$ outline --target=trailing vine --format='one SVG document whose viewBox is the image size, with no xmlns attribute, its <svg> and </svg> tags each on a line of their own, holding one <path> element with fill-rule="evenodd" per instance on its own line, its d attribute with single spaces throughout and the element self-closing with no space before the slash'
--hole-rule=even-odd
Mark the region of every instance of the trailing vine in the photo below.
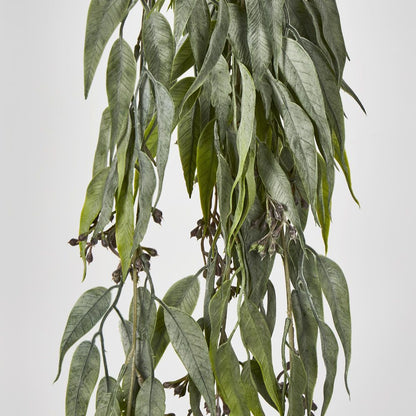
<svg viewBox="0 0 416 416">
<path fill-rule="evenodd" d="M 308 217 L 319 226 L 327 249 L 331 217 L 331 204 L 336 166 L 342 171 L 354 199 L 346 149 L 341 89 L 358 99 L 342 77 L 347 55 L 335 0 L 173 0 L 174 30 L 163 13 L 165 0 L 92 0 L 88 12 L 84 57 L 84 81 L 86 99 L 107 42 L 119 27 L 119 34 L 109 53 L 106 82 L 108 105 L 102 116 L 92 175 L 81 214 L 79 236 L 70 240 L 70 244 L 79 247 L 84 264 L 84 279 L 98 242 L 117 258 L 118 265 L 111 275 L 115 285 L 90 289 L 79 298 L 69 316 L 60 347 L 58 380 L 65 354 L 99 323 L 99 331 L 76 347 L 70 367 L 66 398 L 66 416 L 86 416 L 91 396 L 96 388 L 96 416 L 167 415 L 164 389 L 173 388 L 177 396 L 189 395 L 189 415 L 231 415 L 241 416 L 273 414 L 296 416 L 313 415 L 319 405 L 322 416 L 326 413 L 333 392 L 340 340 L 345 359 L 345 388 L 351 356 L 351 325 L 348 289 L 344 274 L 337 264 L 308 246 L 304 233 Z M 150 220 L 162 223 L 162 211 L 158 208 L 172 137 L 175 128 L 186 189 L 190 198 L 198 185 L 202 214 L 190 236 L 200 242 L 202 258 L 200 271 L 174 283 L 161 300 L 154 290 L 151 263 L 158 251 L 143 244 Z M 103 328 L 110 313 L 118 316 L 125 359 L 117 376 L 109 374 Z M 281 344 L 281 369 L 273 366 L 272 336 L 277 318 L 275 285 L 280 279 L 286 289 L 287 313 Z M 182 377 L 162 383 L 157 377 L 157 366 L 170 342 L 188 373 Z M 135 46 L 127 44 L 122 31 L 132 9 L 140 7 L 143 13 Z M 314 403 L 318 364 L 318 333 L 326 372 L 322 403 Z M 133 296 L 127 317 L 117 305 L 125 287 L 132 285 Z M 203 314 L 197 321 L 192 317 L 199 295 L 201 281 L 205 281 Z M 329 306 L 337 337 L 322 315 L 324 298 Z M 283 277 L 272 271 L 276 256 L 282 258 Z M 244 357 L 233 347 L 242 340 Z M 102 361 L 104 374 L 97 386 Z M 230 327 L 230 316 L 236 316 L 236 323 Z"/>
</svg>

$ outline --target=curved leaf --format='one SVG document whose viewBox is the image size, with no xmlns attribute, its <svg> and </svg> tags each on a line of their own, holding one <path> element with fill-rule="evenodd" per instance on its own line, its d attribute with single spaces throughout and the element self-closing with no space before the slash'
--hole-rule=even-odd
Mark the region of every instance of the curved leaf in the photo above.
<svg viewBox="0 0 416 416">
<path fill-rule="evenodd" d="M 266 14 L 270 13 L 269 6 L 264 0 L 246 0 L 245 2 L 247 15 L 247 30 L 248 46 L 250 53 L 253 72 L 256 82 L 261 80 L 271 62 L 272 57 L 271 44 L 271 27 L 268 26 L 269 20 Z"/>
<path fill-rule="evenodd" d="M 222 53 L 226 41 L 229 24 L 229 18 L 228 7 L 225 0 L 220 0 L 217 20 L 202 66 L 194 82 L 184 98 L 182 106 L 189 99 L 191 95 L 201 87 L 207 79 Z"/>
<path fill-rule="evenodd" d="M 157 113 L 158 133 L 157 154 L 158 190 L 156 200 L 154 205 L 156 206 L 159 200 L 161 193 L 165 170 L 170 148 L 170 142 L 171 134 L 175 112 L 174 104 L 168 90 L 158 81 L 154 81 L 154 87 L 156 103 Z"/>
<path fill-rule="evenodd" d="M 129 108 L 132 96 L 133 96 L 136 78 L 136 63 L 133 52 L 127 42 L 119 38 L 114 43 L 110 53 L 107 70 L 106 84 L 108 100 L 111 116 L 111 144 L 110 148 L 112 148 L 118 143 L 126 128 L 127 120 L 129 116 Z"/>
<path fill-rule="evenodd" d="M 111 126 L 111 115 L 108 106 L 104 111 L 101 119 L 99 136 L 95 153 L 93 167 L 93 177 L 103 169 L 107 167 L 108 159 L 108 155 L 110 148 Z"/>
<path fill-rule="evenodd" d="M 276 159 L 269 149 L 262 143 L 258 146 L 257 159 L 257 166 L 260 177 L 270 197 L 275 201 L 285 205 L 287 209 L 287 216 L 299 232 L 301 232 L 301 225 L 291 190 L 291 186 L 286 175 Z"/>
<path fill-rule="evenodd" d="M 173 2 L 174 10 L 174 36 L 177 43 L 183 33 L 187 23 L 190 17 L 195 6 L 197 0 L 176 0 Z"/>
<path fill-rule="evenodd" d="M 190 404 L 192 412 L 192 415 L 197 416 L 203 416 L 200 409 L 201 394 L 200 393 L 191 379 L 189 381 L 188 387 Z"/>
<path fill-rule="evenodd" d="M 100 355 L 97 347 L 89 341 L 85 341 L 78 346 L 75 352 L 71 362 L 66 394 L 66 405 L 65 416 L 84 416 L 86 415 L 89 402 L 98 378 L 100 365 Z"/>
<path fill-rule="evenodd" d="M 135 412 L 135 416 L 163 416 L 165 413 L 165 394 L 163 386 L 159 380 L 149 377 L 145 381 L 141 387 L 136 399 Z"/>
<path fill-rule="evenodd" d="M 136 226 L 134 233 L 133 247 L 132 251 L 135 251 L 141 242 L 146 232 L 152 211 L 152 201 L 156 186 L 156 177 L 153 166 L 148 156 L 144 152 L 140 151 L 139 154 L 139 167 L 140 171 L 139 182 L 139 195 L 138 200 L 139 208 Z"/>
<path fill-rule="evenodd" d="M 111 302 L 111 294 L 105 287 L 96 287 L 85 292 L 77 301 L 73 307 L 68 318 L 67 323 L 62 338 L 60 348 L 60 353 L 58 374 L 55 381 L 59 378 L 64 357 L 69 348 L 83 336 L 90 331 L 106 312 L 110 306 Z"/>
<path fill-rule="evenodd" d="M 199 326 L 188 314 L 178 309 L 169 307 L 169 309 L 165 309 L 164 314 L 165 323 L 172 345 L 188 372 L 191 379 L 204 398 L 211 414 L 215 414 L 215 401 L 214 378 L 211 368 L 207 344 Z"/>
<path fill-rule="evenodd" d="M 336 329 L 341 341 L 344 350 L 345 360 L 345 368 L 344 379 L 347 390 L 349 393 L 347 378 L 351 355 L 351 321 L 349 301 L 349 294 L 345 276 L 340 268 L 335 262 L 324 256 L 317 256 L 317 264 L 318 274 L 321 282 L 322 290 L 329 304 Z"/>
<path fill-rule="evenodd" d="M 297 97 L 298 103 L 303 107 L 317 127 L 318 133 L 318 145 L 327 163 L 332 164 L 333 157 L 332 140 L 326 114 L 324 101 L 321 89 L 315 67 L 311 59 L 304 49 L 295 41 L 291 39 L 285 38 L 283 45 L 282 53 L 279 60 L 279 66 L 285 78 Z"/>
<path fill-rule="evenodd" d="M 197 69 L 200 70 L 204 61 L 209 44 L 211 31 L 210 31 L 211 17 L 207 2 L 204 0 L 197 0 L 188 21 L 187 27 L 191 49 Z"/>
<path fill-rule="evenodd" d="M 257 389 L 257 387 L 251 373 L 251 367 L 250 362 L 244 362 L 243 368 L 241 374 L 241 378 L 245 395 L 245 399 L 250 410 L 254 416 L 265 416 L 259 400 Z"/>
<path fill-rule="evenodd" d="M 111 377 L 107 380 L 104 376 L 100 381 L 98 385 L 96 396 L 96 409 L 95 416 L 121 416 L 120 402 L 122 401 L 122 393 L 118 381 Z"/>
<path fill-rule="evenodd" d="M 216 173 L 218 162 L 214 142 L 214 132 L 215 120 L 211 120 L 206 126 L 199 137 L 196 158 L 196 165 L 198 182 L 200 194 L 201 205 L 203 213 L 205 219 L 208 220 L 210 215 L 211 203 L 213 190 L 216 180 Z"/>
<path fill-rule="evenodd" d="M 168 306 L 177 308 L 189 314 L 192 314 L 197 302 L 199 294 L 199 283 L 197 275 L 193 275 L 182 279 L 174 283 L 164 296 L 163 301 Z M 152 349 L 154 353 L 154 362 L 156 366 L 169 343 L 169 338 L 167 334 L 164 319 L 163 307 L 158 308 L 154 334 L 152 340 Z"/>
<path fill-rule="evenodd" d="M 130 0 L 92 0 L 89 7 L 87 21 L 85 42 L 84 49 L 84 90 L 85 98 L 87 98 L 100 58 L 107 43 L 112 34 L 124 16 Z"/>
<path fill-rule="evenodd" d="M 154 11 L 146 18 L 143 24 L 143 46 L 146 60 L 149 70 L 156 80 L 158 81 L 166 87 L 168 87 L 171 79 L 172 67 L 175 51 L 175 43 L 169 23 L 165 17 L 161 13 Z"/>
<path fill-rule="evenodd" d="M 138 293 L 137 298 L 137 327 L 139 338 L 142 339 L 152 337 L 154 331 L 156 320 L 156 306 L 151 294 L 148 290 L 143 287 L 138 287 L 137 290 Z M 133 300 L 130 304 L 129 313 L 129 320 L 133 323 L 133 315 L 134 311 Z"/>
<path fill-rule="evenodd" d="M 290 361 L 290 376 L 288 396 L 289 402 L 288 416 L 297 416 L 304 415 L 305 411 L 303 393 L 304 395 L 306 384 L 306 373 L 302 362 L 298 355 L 293 352 L 292 351 Z"/>
<path fill-rule="evenodd" d="M 239 4 L 229 3 L 228 6 L 229 10 L 230 22 L 228 32 L 228 36 L 233 52 L 239 61 L 243 63 L 247 68 L 251 68 L 251 62 L 249 49 L 247 41 L 247 18 L 244 10 Z"/>
<path fill-rule="evenodd" d="M 266 315 L 265 317 L 271 334 L 273 334 L 274 328 L 275 328 L 276 318 L 276 294 L 275 289 L 273 283 L 269 280 L 267 283 L 267 310 Z"/>
<path fill-rule="evenodd" d="M 283 408 L 281 394 L 278 388 L 273 369 L 271 342 L 271 335 L 265 319 L 256 306 L 250 300 L 245 300 L 241 307 L 240 314 L 240 327 L 242 340 L 247 349 L 250 350 L 260 366 L 264 381 L 267 391 L 280 413 L 283 414 Z"/>
<path fill-rule="evenodd" d="M 172 66 L 172 73 L 171 78 L 173 82 L 175 80 L 183 74 L 195 64 L 190 41 L 188 36 L 179 48 L 179 49 L 175 55 Z"/>
<path fill-rule="evenodd" d="M 285 93 L 284 87 L 278 80 L 271 81 L 274 94 L 274 98 L 283 118 L 285 135 L 294 158 L 295 164 L 304 187 L 310 204 L 314 205 L 317 189 L 318 172 L 317 161 L 317 155 L 314 138 L 314 128 L 308 116 L 300 106 L 290 100 L 288 94 Z"/>
<path fill-rule="evenodd" d="M 215 375 L 221 395 L 233 415 L 234 414 L 241 416 L 250 416 L 250 412 L 246 404 L 244 389 L 241 378 L 238 359 L 229 340 L 219 347 L 215 355 Z"/>
</svg>

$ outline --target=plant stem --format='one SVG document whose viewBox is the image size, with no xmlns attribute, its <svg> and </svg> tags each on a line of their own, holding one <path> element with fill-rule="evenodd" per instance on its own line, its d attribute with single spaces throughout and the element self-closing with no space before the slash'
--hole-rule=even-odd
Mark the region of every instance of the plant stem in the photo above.
<svg viewBox="0 0 416 416">
<path fill-rule="evenodd" d="M 138 274 L 137 269 L 135 266 L 137 255 L 133 256 L 132 267 L 133 289 L 133 306 L 134 304 L 133 313 L 133 323 L 132 340 L 131 353 L 132 367 L 130 381 L 130 386 L 127 407 L 127 416 L 131 416 L 133 400 L 133 394 L 135 378 L 136 369 L 135 368 L 136 344 L 137 340 L 137 296 Z"/>
<path fill-rule="evenodd" d="M 282 239 L 283 256 L 283 260 L 285 276 L 286 293 L 287 305 L 287 317 L 290 321 L 289 336 L 289 344 L 291 351 L 294 351 L 294 344 L 295 346 L 294 337 L 294 330 L 292 316 L 293 315 L 291 297 L 291 287 L 289 267 L 287 246 L 286 239 L 286 232 L 281 233 Z"/>
</svg>

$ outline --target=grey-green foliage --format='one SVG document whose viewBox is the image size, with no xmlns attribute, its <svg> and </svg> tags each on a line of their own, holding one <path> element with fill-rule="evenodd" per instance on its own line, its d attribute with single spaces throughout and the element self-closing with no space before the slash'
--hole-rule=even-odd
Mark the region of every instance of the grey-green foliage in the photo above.
<svg viewBox="0 0 416 416">
<path fill-rule="evenodd" d="M 60 347 L 58 377 L 66 352 L 101 321 L 91 341 L 84 341 L 77 347 L 72 361 L 68 386 L 66 416 L 84 416 L 97 380 L 101 353 L 104 372 L 96 393 L 96 416 L 164 415 L 172 409 L 166 409 L 164 388 L 172 387 L 178 395 L 188 394 L 191 413 L 201 416 L 204 401 L 211 414 L 304 416 L 313 414 L 316 405 L 324 416 L 332 397 L 338 362 L 339 339 L 345 357 L 345 387 L 351 359 L 351 322 L 347 282 L 339 265 L 307 246 L 307 222 L 310 217 L 321 229 L 323 241 L 328 250 L 335 172 L 339 168 L 355 201 L 348 158 L 341 88 L 363 106 L 342 76 L 347 56 L 336 0 L 172 0 L 169 4 L 163 0 L 92 0 L 88 12 L 84 54 L 84 92 L 87 97 L 107 43 L 114 37 L 108 59 L 106 85 L 108 103 L 102 115 L 92 172 L 80 218 L 79 236 L 69 242 L 79 246 L 85 273 L 99 242 L 118 258 L 112 276 L 118 290 L 112 304 L 110 290 L 100 287 L 89 290 L 78 300 L 69 316 Z M 200 219 L 190 234 L 200 243 L 203 265 L 201 271 L 176 281 L 175 264 L 170 265 L 170 274 L 154 277 L 160 282 L 171 282 L 164 296 L 155 292 L 151 266 L 157 251 L 148 245 L 151 220 L 161 225 L 165 171 L 172 146 L 178 148 L 187 194 L 191 197 L 197 188 L 201 205 Z M 125 359 L 117 378 L 110 374 L 105 345 L 105 324 L 110 313 L 118 316 Z M 158 366 L 170 342 L 183 364 L 185 375 L 172 374 L 171 381 L 158 380 Z M 118 308 L 119 298 L 132 279 L 134 297 L 128 314 Z M 131 10 L 141 8 L 141 21 L 134 15 L 137 35 L 131 45 L 123 33 L 126 21 L 131 27 Z M 276 291 L 286 289 L 287 317 L 277 316 Z M 202 316 L 192 316 L 198 302 L 201 279 L 206 279 Z M 286 322 L 279 348 L 272 336 L 278 321 Z M 323 359 L 325 379 L 322 387 L 317 384 L 319 356 Z M 281 277 L 272 271 L 276 258 L 283 261 Z M 329 307 L 332 323 L 323 320 L 324 301 Z M 323 403 L 314 403 L 315 390 L 323 389 Z M 171 5 L 174 16 L 171 26 L 164 10 Z M 172 134 L 177 126 L 177 141 L 172 143 Z"/>
</svg>

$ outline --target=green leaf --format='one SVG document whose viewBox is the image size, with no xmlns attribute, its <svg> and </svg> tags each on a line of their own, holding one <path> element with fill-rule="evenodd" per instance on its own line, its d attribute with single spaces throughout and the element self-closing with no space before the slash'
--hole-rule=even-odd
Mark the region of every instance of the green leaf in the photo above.
<svg viewBox="0 0 416 416">
<path fill-rule="evenodd" d="M 155 79 L 166 87 L 168 87 L 171 79 L 172 67 L 175 51 L 175 43 L 169 23 L 165 17 L 161 13 L 154 11 L 144 20 L 143 27 L 143 46 L 146 60 L 149 70 Z"/>
<path fill-rule="evenodd" d="M 197 0 L 176 0 L 173 2 L 174 12 L 174 36 L 177 43 L 183 33 L 189 19 L 195 6 Z"/>
<path fill-rule="evenodd" d="M 245 363 L 244 365 L 249 365 L 250 369 L 250 374 L 256 389 L 260 394 L 263 398 L 269 405 L 277 410 L 276 404 L 274 403 L 266 389 L 260 367 L 256 360 L 253 359 Z"/>
<path fill-rule="evenodd" d="M 301 226 L 299 218 L 293 197 L 290 183 L 283 170 L 274 156 L 268 148 L 262 143 L 260 143 L 258 148 L 257 157 L 257 165 L 259 174 L 267 192 L 273 200 L 286 206 L 287 210 L 286 215 L 299 232 L 301 233 Z"/>
<path fill-rule="evenodd" d="M 272 50 L 273 58 L 274 69 L 276 74 L 278 73 L 278 58 L 281 53 L 283 42 L 283 24 L 285 20 L 284 12 L 285 0 L 272 0 L 266 14 L 271 19 L 272 33 L 272 39 L 271 46 Z M 269 11 L 271 7 L 271 13 Z"/>
<path fill-rule="evenodd" d="M 201 205 L 204 217 L 208 221 L 210 214 L 212 196 L 213 190 L 216 180 L 216 172 L 218 163 L 214 141 L 214 132 L 215 120 L 211 120 L 206 126 L 202 132 L 199 138 L 197 147 L 196 162 L 197 175 L 200 195 Z"/>
<path fill-rule="evenodd" d="M 106 83 L 108 100 L 111 117 L 111 148 L 119 142 L 126 128 L 127 120 L 129 116 L 129 110 L 130 102 L 134 92 L 136 76 L 136 62 L 132 51 L 128 43 L 122 39 L 117 39 L 114 43 L 110 53 L 107 70 L 107 74 Z"/>
<path fill-rule="evenodd" d="M 267 312 L 265 317 L 271 334 L 273 334 L 274 329 L 276 321 L 276 294 L 273 283 L 269 280 L 267 283 Z"/>
<path fill-rule="evenodd" d="M 304 407 L 304 402 L 303 395 L 305 391 L 306 383 L 306 373 L 302 361 L 297 354 L 292 351 L 290 361 L 290 376 L 288 396 L 289 402 L 288 416 L 297 416 L 304 415 L 305 410 Z"/>
<path fill-rule="evenodd" d="M 273 369 L 271 342 L 271 335 L 265 319 L 256 306 L 250 300 L 245 300 L 241 307 L 240 314 L 240 327 L 242 340 L 247 349 L 251 352 L 259 364 L 267 391 L 280 413 L 283 414 L 283 408 L 281 394 L 278 388 Z"/>
<path fill-rule="evenodd" d="M 230 298 L 230 294 L 231 280 L 226 280 L 220 287 L 212 298 L 209 304 L 209 316 L 211 324 L 210 343 L 209 347 L 210 355 L 212 362 L 214 362 L 215 352 L 217 351 L 218 341 L 219 336 L 221 328 Z"/>
<path fill-rule="evenodd" d="M 287 82 L 295 93 L 299 103 L 305 110 L 316 126 L 318 133 L 318 145 L 327 163 L 332 164 L 333 157 L 332 142 L 330 131 L 327 120 L 324 101 L 321 89 L 315 67 L 311 59 L 304 49 L 295 41 L 291 39 L 285 38 L 283 45 L 282 53 L 279 60 L 279 66 Z"/>
<path fill-rule="evenodd" d="M 107 167 L 108 159 L 108 155 L 110 147 L 111 127 L 111 117 L 109 108 L 107 107 L 104 111 L 101 119 L 99 136 L 95 153 L 93 167 L 93 177 L 103 169 Z"/>
<path fill-rule="evenodd" d="M 172 75 L 171 77 L 172 81 L 176 80 L 195 64 L 190 41 L 188 36 L 179 48 L 179 49 L 175 55 L 172 66 Z"/>
<path fill-rule="evenodd" d="M 163 386 L 160 381 L 154 378 L 150 377 L 145 380 L 137 396 L 135 410 L 135 416 L 163 416 L 165 413 L 165 394 Z"/>
<path fill-rule="evenodd" d="M 360 107 L 365 114 L 367 114 L 364 106 L 358 97 L 352 89 L 345 81 L 346 80 L 342 80 L 341 83 L 341 88 L 348 94 L 353 98 Z"/>
<path fill-rule="evenodd" d="M 312 0 L 311 2 L 319 13 L 321 21 L 323 36 L 330 49 L 335 65 L 338 82 L 341 81 L 346 59 L 347 54 L 343 37 L 340 20 L 337 7 L 335 0 Z"/>
<path fill-rule="evenodd" d="M 257 387 L 252 376 L 251 371 L 251 365 L 248 361 L 244 363 L 243 368 L 241 374 L 241 380 L 242 380 L 245 399 L 250 410 L 254 416 L 265 416 L 261 406 L 258 395 L 257 391 Z"/>
<path fill-rule="evenodd" d="M 345 360 L 345 368 L 344 377 L 346 389 L 349 393 L 347 378 L 351 355 L 351 321 L 349 301 L 349 293 L 345 277 L 341 269 L 335 262 L 324 256 L 317 256 L 317 262 L 318 274 L 321 282 L 322 290 L 329 304 L 336 329 L 341 341 L 344 350 Z"/>
<path fill-rule="evenodd" d="M 154 332 L 156 320 L 156 306 L 151 294 L 148 290 L 143 287 L 137 287 L 137 328 L 138 334 L 140 339 L 151 338 Z M 129 320 L 133 322 L 134 307 L 133 300 L 130 304 L 129 313 Z"/>
<path fill-rule="evenodd" d="M 157 114 L 158 132 L 157 157 L 158 189 L 156 200 L 154 205 L 156 206 L 160 197 L 163 183 L 164 175 L 170 148 L 170 141 L 175 111 L 174 103 L 167 89 L 158 81 L 153 81 L 156 101 Z"/>
<path fill-rule="evenodd" d="M 197 275 L 193 275 L 182 279 L 174 283 L 164 296 L 163 301 L 168 306 L 177 308 L 191 315 L 196 305 L 199 294 L 199 283 Z M 165 326 L 163 308 L 161 307 L 158 309 L 154 334 L 152 340 L 152 347 L 154 354 L 154 362 L 156 366 L 169 343 L 169 338 Z"/>
<path fill-rule="evenodd" d="M 285 135 L 294 158 L 295 164 L 308 198 L 308 202 L 313 205 L 315 200 L 317 189 L 318 170 L 317 163 L 317 155 L 314 138 L 314 128 L 308 116 L 300 106 L 290 100 L 289 96 L 285 91 L 285 87 L 279 81 L 271 80 L 274 95 L 273 97 L 283 117 Z"/>
<path fill-rule="evenodd" d="M 118 381 L 111 377 L 109 377 L 107 381 L 106 377 L 103 377 L 100 381 L 98 385 L 96 397 L 96 409 L 95 416 L 121 416 L 120 402 L 122 401 L 122 393 Z"/>
<path fill-rule="evenodd" d="M 196 0 L 195 5 L 190 16 L 187 26 L 191 50 L 193 54 L 195 64 L 197 69 L 200 70 L 204 61 L 205 56 L 206 56 L 211 34 L 210 30 L 211 18 L 207 3 L 205 0 Z"/>
<path fill-rule="evenodd" d="M 251 62 L 249 49 L 247 41 L 247 17 L 244 10 L 239 4 L 229 3 L 228 5 L 230 21 L 228 32 L 228 37 L 234 54 L 238 60 L 244 64 L 247 68 L 251 68 Z"/>
<path fill-rule="evenodd" d="M 170 88 L 169 92 L 173 101 L 175 108 L 174 125 L 175 127 L 180 119 L 179 108 L 182 101 L 187 91 L 190 87 L 195 79 L 194 77 L 187 77 L 179 80 Z M 184 112 L 180 115 L 183 116 L 187 114 L 187 112 Z"/>
<path fill-rule="evenodd" d="M 109 172 L 110 168 L 108 167 L 103 169 L 93 177 L 87 188 L 84 205 L 81 212 L 80 224 L 79 233 L 81 235 L 87 233 L 89 230 L 90 226 L 99 214 L 102 207 L 102 203 L 105 187 L 106 182 Z"/>
<path fill-rule="evenodd" d="M 216 409 L 215 402 L 214 377 L 212 373 L 209 357 L 208 348 L 204 337 L 198 324 L 194 321 L 190 315 L 178 309 L 169 307 L 164 313 L 165 323 L 172 345 L 188 372 L 190 377 L 206 401 L 209 410 L 213 415 Z"/>
<path fill-rule="evenodd" d="M 60 348 L 60 355 L 58 369 L 58 374 L 55 381 L 59 378 L 64 357 L 69 348 L 83 336 L 90 331 L 103 316 L 110 306 L 111 302 L 111 294 L 105 287 L 96 287 L 85 292 L 77 301 L 70 312 L 62 338 Z"/>
<path fill-rule="evenodd" d="M 224 137 L 229 117 L 231 106 L 231 99 L 230 95 L 232 92 L 230 72 L 228 64 L 225 58 L 221 55 L 215 66 L 212 70 L 207 82 L 204 86 L 209 87 L 212 105 L 216 111 L 216 117 L 218 121 L 220 134 Z"/>
<path fill-rule="evenodd" d="M 152 211 L 152 201 L 156 186 L 156 177 L 152 163 L 149 158 L 144 152 L 140 151 L 139 154 L 139 167 L 140 171 L 139 182 L 139 195 L 138 200 L 139 208 L 136 226 L 134 233 L 134 239 L 132 251 L 136 250 L 143 239 L 147 229 Z"/>
<path fill-rule="evenodd" d="M 199 136 L 198 116 L 198 112 L 196 109 L 189 112 L 181 118 L 178 124 L 177 135 L 178 139 L 177 140 L 184 177 L 189 197 L 191 197 L 195 179 L 197 148 Z"/>
<path fill-rule="evenodd" d="M 197 416 L 203 416 L 200 410 L 200 407 L 201 395 L 194 383 L 193 383 L 191 379 L 189 380 L 188 389 L 190 402 L 190 406 L 192 411 L 192 415 Z"/>
<path fill-rule="evenodd" d="M 220 346 L 215 355 L 215 377 L 217 381 L 221 396 L 229 408 L 232 414 L 235 414 L 241 416 L 250 416 L 250 412 L 246 404 L 243 385 L 240 374 L 238 359 L 231 345 L 230 340 L 229 340 Z"/>
<path fill-rule="evenodd" d="M 247 32 L 248 46 L 250 53 L 253 72 L 256 82 L 261 80 L 271 62 L 272 57 L 271 44 L 271 37 L 270 27 L 267 25 L 269 20 L 267 14 L 270 13 L 269 6 L 265 0 L 246 0 L 247 26 Z"/>
<path fill-rule="evenodd" d="M 124 16 L 130 0 L 92 0 L 89 7 L 87 21 L 85 42 L 84 49 L 84 90 L 85 98 L 87 98 L 100 58 L 107 43 L 112 34 Z"/>
<path fill-rule="evenodd" d="M 218 199 L 222 231 L 226 242 L 229 238 L 227 237 L 229 229 L 228 222 L 228 218 L 231 212 L 230 197 L 232 191 L 233 183 L 233 179 L 232 175 L 231 170 L 226 160 L 222 154 L 218 154 L 218 162 L 217 177 L 216 181 L 217 185 Z"/>
<path fill-rule="evenodd" d="M 225 45 L 229 24 L 229 17 L 228 8 L 225 0 L 220 0 L 219 3 L 218 15 L 216 24 L 201 68 L 194 82 L 183 99 L 183 104 L 189 99 L 191 95 L 201 87 L 207 79 L 221 55 Z"/>
<path fill-rule="evenodd" d="M 100 355 L 97 347 L 92 343 L 88 341 L 84 341 L 77 348 L 72 359 L 69 374 L 66 395 L 66 405 L 65 416 L 86 416 L 87 410 L 90 399 L 98 378 L 100 365 Z"/>
</svg>

